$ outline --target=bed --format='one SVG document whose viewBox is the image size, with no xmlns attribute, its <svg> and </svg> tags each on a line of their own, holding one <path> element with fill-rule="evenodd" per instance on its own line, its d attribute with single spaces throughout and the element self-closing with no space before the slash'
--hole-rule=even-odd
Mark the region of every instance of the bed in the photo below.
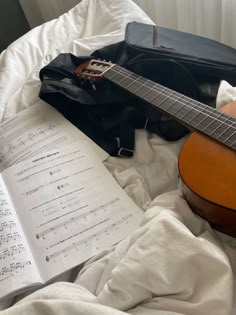
<svg viewBox="0 0 236 315">
<path fill-rule="evenodd" d="M 9 314 L 83 314 L 187 315 L 211 314 L 220 315 L 231 315 L 236 313 L 235 277 L 236 273 L 236 240 L 213 230 L 208 223 L 193 213 L 181 194 L 181 185 L 178 175 L 178 155 L 185 138 L 172 142 L 167 142 L 156 135 L 148 133 L 144 130 L 136 130 L 135 157 L 127 159 L 109 157 L 104 163 L 120 185 L 144 212 L 142 223 L 137 230 L 118 244 L 94 257 L 84 264 L 65 274 L 41 289 L 22 294 L 14 298 L 1 301 L 0 306 L 4 313 Z M 123 40 L 125 25 L 133 20 L 145 23 L 153 23 L 146 14 L 130 0 L 84 0 L 67 13 L 30 31 L 7 48 L 0 56 L 0 122 L 5 120 L 40 101 L 38 96 L 40 88 L 39 70 L 62 52 L 70 52 L 76 55 L 88 55 L 98 48 Z M 217 100 L 217 107 L 221 106 L 235 98 L 235 89 L 222 81 Z"/>
</svg>

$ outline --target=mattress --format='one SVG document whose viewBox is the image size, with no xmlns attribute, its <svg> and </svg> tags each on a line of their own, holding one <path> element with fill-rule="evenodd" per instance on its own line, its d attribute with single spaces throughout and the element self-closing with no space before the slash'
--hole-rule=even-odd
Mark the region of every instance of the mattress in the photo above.
<svg viewBox="0 0 236 315">
<path fill-rule="evenodd" d="M 31 314 L 35 315 L 48 313 L 57 315 L 68 314 L 84 314 L 187 315 L 211 314 L 218 315 L 231 315 L 236 313 L 235 301 L 236 247 L 235 239 L 214 231 L 208 223 L 193 213 L 183 197 L 178 172 L 178 155 L 186 138 L 173 142 L 167 142 L 156 135 L 142 130 L 136 130 L 135 156 L 128 159 L 110 157 L 103 162 L 123 189 L 143 211 L 143 220 L 137 230 L 115 246 L 104 251 L 73 270 L 64 274 L 39 290 L 35 290 L 0 302 L 0 308 L 8 314 Z M 41 83 L 39 79 L 39 70 L 62 52 L 78 55 L 87 55 L 104 46 L 123 40 L 125 27 L 128 22 L 135 21 L 146 23 L 153 23 L 145 13 L 130 0 L 84 0 L 67 13 L 30 31 L 7 48 L 0 56 L 0 121 L 4 121 L 19 112 L 41 101 L 38 97 Z M 235 89 L 223 81 L 216 101 L 219 107 L 235 98 Z"/>
</svg>

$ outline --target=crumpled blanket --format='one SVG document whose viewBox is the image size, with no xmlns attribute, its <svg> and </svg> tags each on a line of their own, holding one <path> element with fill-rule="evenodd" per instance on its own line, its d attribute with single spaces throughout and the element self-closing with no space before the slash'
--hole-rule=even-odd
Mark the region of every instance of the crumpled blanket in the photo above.
<svg viewBox="0 0 236 315">
<path fill-rule="evenodd" d="M 0 303 L 2 314 L 14 315 L 22 314 L 89 315 L 93 314 L 180 315 L 236 315 L 235 277 L 236 273 L 236 240 L 213 230 L 208 223 L 193 213 L 182 196 L 180 180 L 178 176 L 178 155 L 186 138 L 171 143 L 143 130 L 137 130 L 135 156 L 129 159 L 107 158 L 105 165 L 127 193 L 144 211 L 143 219 L 138 229 L 118 244 L 94 257 L 81 266 L 59 277 L 51 284 L 40 289 L 20 295 L 15 299 L 5 300 Z M 38 71 L 61 52 L 69 52 L 80 55 L 86 55 L 99 48 L 123 39 L 125 26 L 128 21 L 135 20 L 148 23 L 153 23 L 131 0 L 84 0 L 68 13 L 31 31 L 10 46 L 0 57 L 0 117 L 2 121 L 7 118 L 39 101 L 38 94 L 40 87 Z M 217 99 L 217 106 L 220 107 L 234 98 L 236 94 L 236 88 L 229 86 L 227 82 L 222 82 Z"/>
</svg>

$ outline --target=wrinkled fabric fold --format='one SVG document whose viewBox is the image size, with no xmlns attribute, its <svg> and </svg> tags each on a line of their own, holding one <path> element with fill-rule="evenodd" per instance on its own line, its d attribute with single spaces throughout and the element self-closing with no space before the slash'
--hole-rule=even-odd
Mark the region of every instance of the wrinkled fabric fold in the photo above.
<svg viewBox="0 0 236 315">
<path fill-rule="evenodd" d="M 139 228 L 128 237 L 115 246 L 106 250 L 72 271 L 61 276 L 39 290 L 32 290 L 12 299 L 0 301 L 0 309 L 12 306 L 1 313 L 10 315 L 27 314 L 37 315 L 49 313 L 53 315 L 74 314 L 103 314 L 170 315 L 233 315 L 236 311 L 235 277 L 236 271 L 236 240 L 213 230 L 208 223 L 193 213 L 181 194 L 181 182 L 178 175 L 178 155 L 186 138 L 173 142 L 167 142 L 155 135 L 142 130 L 136 130 L 135 155 L 129 159 L 107 158 L 105 165 L 120 185 L 144 212 L 144 218 Z M 0 120 L 3 121 L 24 109 L 41 101 L 38 97 L 40 87 L 39 70 L 62 52 L 70 52 L 76 55 L 87 55 L 102 47 L 124 39 L 124 30 L 127 23 L 134 20 L 145 23 L 153 23 L 131 0 L 83 0 L 80 4 L 59 18 L 36 28 L 12 44 L 0 57 Z M 218 108 L 236 97 L 235 88 L 222 81 L 218 94 L 217 103 Z"/>
</svg>

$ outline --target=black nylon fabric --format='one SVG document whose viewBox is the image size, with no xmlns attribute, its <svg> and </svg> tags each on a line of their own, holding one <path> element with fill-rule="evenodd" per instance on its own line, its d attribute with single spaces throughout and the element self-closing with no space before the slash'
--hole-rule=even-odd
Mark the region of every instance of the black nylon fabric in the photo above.
<svg viewBox="0 0 236 315">
<path fill-rule="evenodd" d="M 106 151 L 111 155 L 128 157 L 133 156 L 135 140 L 135 129 L 145 128 L 149 131 L 157 134 L 169 141 L 177 140 L 188 133 L 188 129 L 159 111 L 154 109 L 107 81 L 102 81 L 96 84 L 96 91 L 90 83 L 81 81 L 74 72 L 79 65 L 92 58 L 109 60 L 136 73 L 201 102 L 214 107 L 220 80 L 225 79 L 233 85 L 236 85 L 236 50 L 215 41 L 212 47 L 212 41 L 201 37 L 150 25 L 133 22 L 127 25 L 125 41 L 107 46 L 92 53 L 91 56 L 81 57 L 68 53 L 60 54 L 40 71 L 40 79 L 42 83 L 39 97 L 57 109 L 70 121 Z"/>
</svg>

